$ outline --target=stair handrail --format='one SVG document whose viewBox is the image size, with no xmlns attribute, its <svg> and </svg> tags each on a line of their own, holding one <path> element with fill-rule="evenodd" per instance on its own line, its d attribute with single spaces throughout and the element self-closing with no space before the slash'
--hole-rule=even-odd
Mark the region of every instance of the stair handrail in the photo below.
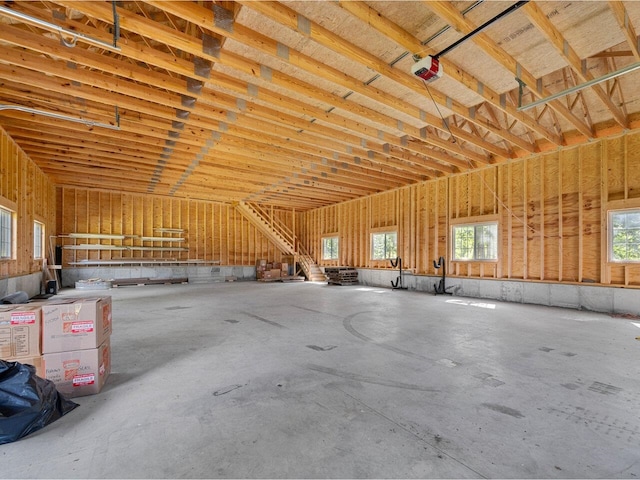
<svg viewBox="0 0 640 480">
<path fill-rule="evenodd" d="M 312 267 L 316 265 L 315 261 L 302 244 L 298 243 L 295 234 L 288 226 L 275 218 L 270 214 L 268 210 L 257 204 L 242 202 L 238 202 L 244 209 L 249 210 L 258 220 L 267 224 L 271 232 L 276 234 L 286 244 L 291 248 L 291 252 L 297 257 L 297 261 L 305 272 L 309 278 L 312 273 Z"/>
<path fill-rule="evenodd" d="M 311 266 L 315 264 L 315 262 L 312 257 L 301 244 L 297 244 L 297 250 L 298 262 L 303 263 L 305 268 L 302 268 L 308 272 L 310 272 Z"/>
<path fill-rule="evenodd" d="M 244 205 L 254 212 L 259 218 L 265 222 L 275 231 L 288 243 L 293 247 L 294 251 L 296 250 L 296 240 L 294 232 L 287 226 L 280 221 L 276 221 L 268 211 L 256 204 L 250 203 L 244 203 Z"/>
</svg>

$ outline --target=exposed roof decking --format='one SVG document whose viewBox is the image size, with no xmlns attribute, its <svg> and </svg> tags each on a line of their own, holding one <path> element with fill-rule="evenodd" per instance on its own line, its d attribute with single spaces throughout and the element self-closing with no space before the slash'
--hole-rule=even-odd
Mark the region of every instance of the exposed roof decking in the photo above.
<svg viewBox="0 0 640 480">
<path fill-rule="evenodd" d="M 113 5 L 111 1 L 4 2 L 3 7 L 106 42 L 102 46 L 78 38 L 74 47 L 65 46 L 52 28 L 0 13 L 0 103 L 60 114 L 102 124 L 115 124 L 118 107 L 120 131 L 11 110 L 0 110 L 0 124 L 56 184 L 232 202 L 242 200 L 293 207 L 304 210 L 577 143 L 640 126 L 640 72 L 630 73 L 522 112 L 518 106 L 583 83 L 639 61 L 636 30 L 640 22 L 640 6 L 635 2 L 530 2 L 442 57 L 445 77 L 426 86 L 409 72 L 413 56 L 437 53 L 515 2 L 483 2 L 462 15 L 473 2 L 165 2 L 117 2 L 120 36 L 113 49 Z M 520 99 L 516 74 L 527 84 Z"/>
</svg>

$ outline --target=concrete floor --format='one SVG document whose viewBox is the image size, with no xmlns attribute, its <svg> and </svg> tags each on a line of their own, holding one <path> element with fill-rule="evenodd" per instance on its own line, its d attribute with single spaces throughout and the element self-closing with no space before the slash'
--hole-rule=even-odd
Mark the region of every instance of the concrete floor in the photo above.
<svg viewBox="0 0 640 480">
<path fill-rule="evenodd" d="M 587 312 L 357 286 L 344 287 L 307 283 L 273 284 L 245 282 L 223 284 L 128 287 L 102 292 L 114 297 L 113 374 L 101 394 L 75 399 L 82 406 L 36 434 L 0 447 L 0 477 L 5 478 L 190 478 L 235 477 L 286 478 L 640 478 L 640 340 L 640 321 Z M 71 289 L 61 295 L 78 295 Z"/>
</svg>

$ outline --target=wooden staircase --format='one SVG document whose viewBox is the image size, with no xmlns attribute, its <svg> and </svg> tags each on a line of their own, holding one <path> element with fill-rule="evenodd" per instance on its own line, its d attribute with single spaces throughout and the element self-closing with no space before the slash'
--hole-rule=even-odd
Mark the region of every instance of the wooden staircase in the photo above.
<svg viewBox="0 0 640 480">
<path fill-rule="evenodd" d="M 244 202 L 238 202 L 235 206 L 238 211 L 271 240 L 282 250 L 287 253 L 294 256 L 295 261 L 299 264 L 308 280 L 324 282 L 327 280 L 326 276 L 308 253 L 297 241 L 294 233 L 288 227 L 272 217 L 267 210 L 257 205 Z"/>
</svg>

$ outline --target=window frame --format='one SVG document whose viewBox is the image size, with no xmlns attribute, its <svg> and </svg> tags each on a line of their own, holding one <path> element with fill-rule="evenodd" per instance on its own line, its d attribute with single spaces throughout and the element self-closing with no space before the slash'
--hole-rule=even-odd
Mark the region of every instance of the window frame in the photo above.
<svg viewBox="0 0 640 480">
<path fill-rule="evenodd" d="M 497 215 L 488 215 L 484 216 L 458 219 L 450 221 L 450 233 L 451 237 L 450 244 L 450 257 L 452 262 L 461 262 L 496 263 L 500 261 L 500 223 Z M 477 253 L 475 237 L 477 227 L 483 227 L 485 226 L 495 226 L 496 235 L 495 242 L 495 258 L 477 258 Z M 473 258 L 456 258 L 456 228 L 474 227 Z"/>
<path fill-rule="evenodd" d="M 321 240 L 321 244 L 322 260 L 331 261 L 335 261 L 339 260 L 340 253 L 339 248 L 340 240 L 338 234 L 330 234 L 322 236 Z M 325 246 L 327 241 L 335 241 L 335 257 L 325 257 Z"/>
<path fill-rule="evenodd" d="M 33 220 L 33 260 L 43 260 L 45 257 L 45 238 L 46 226 L 44 222 L 37 218 Z M 38 224 L 40 227 L 40 248 L 39 255 L 36 249 L 36 238 L 37 240 L 36 227 Z"/>
<path fill-rule="evenodd" d="M 611 208 L 607 208 L 607 233 L 606 231 L 607 239 L 606 247 L 607 251 L 607 262 L 619 265 L 635 265 L 640 264 L 640 257 L 637 259 L 614 259 L 614 235 L 613 216 L 618 213 L 631 213 L 640 214 L 640 203 L 634 204 L 623 206 L 621 205 L 616 207 L 615 204 Z"/>
<path fill-rule="evenodd" d="M 3 245 L 5 242 L 3 231 L 0 231 L 0 262 L 7 261 L 12 261 L 16 259 L 16 236 L 17 232 L 16 209 L 16 205 L 3 198 L 0 198 L 0 210 L 1 210 L 9 214 L 9 238 L 8 242 L 10 251 L 8 256 L 3 256 Z M 1 219 L 0 224 L 1 226 Z"/>
<path fill-rule="evenodd" d="M 396 228 L 384 227 L 386 228 L 380 229 L 372 230 L 370 234 L 370 257 L 372 261 L 385 261 L 397 258 L 398 254 L 398 232 Z M 385 252 L 385 256 L 380 258 L 374 257 L 375 250 L 374 247 L 374 237 L 380 235 L 385 235 L 385 244 L 384 248 Z M 395 235 L 395 254 L 392 256 L 387 256 L 387 235 Z"/>
</svg>

